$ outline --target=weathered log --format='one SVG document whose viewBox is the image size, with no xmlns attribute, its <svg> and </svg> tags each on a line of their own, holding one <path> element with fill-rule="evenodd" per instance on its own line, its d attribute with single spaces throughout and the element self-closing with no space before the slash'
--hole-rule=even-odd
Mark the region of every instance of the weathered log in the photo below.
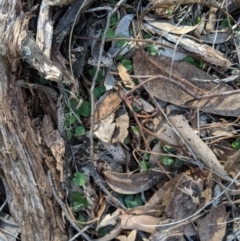
<svg viewBox="0 0 240 241">
<path fill-rule="evenodd" d="M 52 196 L 52 191 L 49 184 L 47 176 L 47 169 L 51 170 L 58 193 L 61 194 L 60 188 L 60 174 L 56 169 L 56 162 L 53 155 L 47 154 L 48 146 L 44 142 L 44 138 L 40 139 L 34 129 L 34 124 L 29 115 L 23 96 L 23 92 L 20 87 L 16 84 L 18 71 L 21 67 L 21 57 L 50 79 L 56 81 L 61 74 L 57 67 L 41 52 L 31 37 L 28 37 L 28 23 L 31 15 L 22 11 L 22 4 L 20 0 L 0 0 L 0 20 L 1 24 L 0 31 L 0 118 L 0 140 L 1 150 L 0 154 L 1 158 L 0 166 L 2 179 L 6 190 L 9 207 L 11 214 L 15 219 L 21 230 L 21 239 L 25 241 L 59 241 L 64 240 L 65 231 L 61 216 L 61 212 L 59 207 Z M 40 127 L 44 127 L 40 119 Z"/>
</svg>

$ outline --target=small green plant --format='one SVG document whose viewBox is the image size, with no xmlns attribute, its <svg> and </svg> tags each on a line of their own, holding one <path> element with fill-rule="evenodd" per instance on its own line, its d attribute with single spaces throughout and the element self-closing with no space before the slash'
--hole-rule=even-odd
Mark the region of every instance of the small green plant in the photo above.
<svg viewBox="0 0 240 241">
<path fill-rule="evenodd" d="M 162 156 L 161 159 L 162 164 L 166 166 L 170 166 L 173 165 L 174 161 L 175 160 L 171 157 L 166 156 Z"/>
<path fill-rule="evenodd" d="M 78 186 L 81 186 L 85 184 L 87 179 L 86 178 L 86 177 L 83 173 L 79 172 L 75 172 L 77 173 L 74 173 L 73 183 Z"/>
<path fill-rule="evenodd" d="M 90 117 L 91 113 L 91 105 L 89 101 L 83 101 L 83 102 L 80 107 L 79 110 L 79 114 L 82 116 L 88 118 L 86 117 Z"/>
<path fill-rule="evenodd" d="M 111 39 L 115 37 L 115 33 L 114 29 L 110 28 L 109 28 L 106 33 L 106 39 Z"/>
<path fill-rule="evenodd" d="M 110 26 L 113 27 L 117 24 L 118 20 L 117 15 L 113 15 L 110 19 Z"/>
<path fill-rule="evenodd" d="M 84 195 L 84 194 L 77 192 L 73 192 L 71 195 L 72 204 L 72 208 L 73 212 L 79 212 L 83 207 L 87 207 L 88 206 L 88 202 L 85 196 Z"/>
<path fill-rule="evenodd" d="M 80 136 L 85 133 L 85 129 L 84 126 L 79 126 L 75 128 L 75 134 L 76 136 Z"/>
<path fill-rule="evenodd" d="M 103 75 L 103 71 L 101 67 L 98 72 L 98 73 L 97 77 L 96 82 L 98 82 L 98 83 L 102 81 L 104 76 Z M 95 74 L 97 69 L 95 68 L 93 68 L 89 70 L 88 73 L 90 77 L 94 78 Z"/>
<path fill-rule="evenodd" d="M 127 45 L 127 41 L 125 40 L 121 40 L 117 41 L 117 47 L 121 49 L 122 48 Z M 117 35 L 116 38 L 126 38 L 126 36 L 124 35 Z"/>
<path fill-rule="evenodd" d="M 233 143 L 232 141 L 232 148 L 235 150 L 239 150 L 240 148 L 240 139 L 236 139 Z"/>
<path fill-rule="evenodd" d="M 102 96 L 106 91 L 106 87 L 103 85 L 101 85 L 97 87 L 94 89 L 94 95 L 98 98 Z"/>
<path fill-rule="evenodd" d="M 141 195 L 127 195 L 124 200 L 126 205 L 128 208 L 132 208 L 142 205 L 142 202 Z"/>
<path fill-rule="evenodd" d="M 149 45 L 147 49 L 149 54 L 153 56 L 154 56 L 158 55 L 158 51 L 156 50 L 155 45 L 151 44 L 152 45 Z"/>
<path fill-rule="evenodd" d="M 204 64 L 203 62 L 190 56 L 188 56 L 184 58 L 184 61 L 189 63 L 199 68 L 200 69 L 202 69 Z"/>
<path fill-rule="evenodd" d="M 143 160 L 145 161 L 141 161 L 140 163 L 140 167 L 142 171 L 146 171 L 150 169 L 151 167 L 151 163 L 148 163 L 150 162 Z"/>
<path fill-rule="evenodd" d="M 227 17 L 223 19 L 220 24 L 221 26 L 222 27 L 229 28 L 233 26 L 234 24 L 233 20 L 228 17 Z"/>
<path fill-rule="evenodd" d="M 163 145 L 162 147 L 165 152 L 169 153 L 173 153 L 174 151 L 174 150 L 171 146 L 167 145 Z"/>
<path fill-rule="evenodd" d="M 139 126 L 135 125 L 136 126 L 131 126 L 133 132 L 138 138 L 140 134 L 139 130 Z"/>
<path fill-rule="evenodd" d="M 128 70 L 126 71 L 131 71 L 132 69 L 132 63 L 130 59 L 123 59 L 121 62 L 123 66 Z"/>
</svg>

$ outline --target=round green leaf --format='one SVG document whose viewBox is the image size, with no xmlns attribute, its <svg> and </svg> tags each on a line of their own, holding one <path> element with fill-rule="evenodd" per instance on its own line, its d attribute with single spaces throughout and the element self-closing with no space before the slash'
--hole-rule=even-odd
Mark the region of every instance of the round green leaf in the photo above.
<svg viewBox="0 0 240 241">
<path fill-rule="evenodd" d="M 86 177 L 83 173 L 77 172 L 75 173 L 74 174 L 73 183 L 78 186 L 81 186 L 85 184 L 86 182 Z"/>
<path fill-rule="evenodd" d="M 116 25 L 118 21 L 117 15 L 113 15 L 110 19 L 110 25 L 111 27 Z"/>
<path fill-rule="evenodd" d="M 91 113 L 91 106 L 90 102 L 86 101 L 83 101 L 83 102 L 78 111 L 79 114 L 84 117 L 90 117 Z"/>
<path fill-rule="evenodd" d="M 166 156 L 162 156 L 161 159 L 162 164 L 167 166 L 171 166 L 174 162 L 174 159 L 170 157 Z"/>
<path fill-rule="evenodd" d="M 132 70 L 132 65 L 131 60 L 127 59 L 123 59 L 121 62 L 122 64 L 127 70 L 128 71 Z"/>
<path fill-rule="evenodd" d="M 85 129 L 84 126 L 77 126 L 79 127 L 75 128 L 75 134 L 76 136 L 80 136 L 85 133 Z"/>
<path fill-rule="evenodd" d="M 103 72 L 102 68 L 100 68 L 97 76 L 96 82 L 101 82 L 103 78 Z M 88 71 L 90 77 L 94 78 L 95 74 L 97 69 L 95 68 L 91 69 Z"/>
<path fill-rule="evenodd" d="M 110 37 L 110 39 L 115 37 L 115 33 L 114 29 L 110 28 L 107 30 L 106 37 L 106 39 L 109 39 Z"/>
</svg>

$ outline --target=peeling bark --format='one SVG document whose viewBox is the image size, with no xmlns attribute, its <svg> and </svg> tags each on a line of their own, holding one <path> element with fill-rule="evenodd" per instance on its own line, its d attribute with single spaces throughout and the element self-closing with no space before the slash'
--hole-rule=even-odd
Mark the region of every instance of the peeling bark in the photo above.
<svg viewBox="0 0 240 241">
<path fill-rule="evenodd" d="M 55 185 L 60 195 L 60 173 L 53 168 L 56 164 L 54 156 L 48 156 L 46 149 L 48 146 L 43 144 L 44 140 L 39 141 L 39 137 L 33 127 L 33 122 L 28 115 L 28 112 L 23 99 L 23 92 L 20 87 L 16 85 L 17 75 L 22 58 L 52 80 L 57 81 L 61 74 L 57 68 L 40 50 L 37 46 L 34 40 L 29 37 L 27 32 L 30 15 L 23 12 L 21 0 L 0 0 L 0 33 L 1 37 L 0 42 L 0 138 L 1 151 L 0 153 L 1 159 L 0 165 L 1 173 L 1 177 L 7 191 L 7 198 L 11 214 L 15 219 L 21 230 L 21 239 L 25 241 L 63 241 L 65 233 L 61 218 L 61 212 L 52 195 L 46 172 L 48 168 L 53 172 Z"/>
</svg>

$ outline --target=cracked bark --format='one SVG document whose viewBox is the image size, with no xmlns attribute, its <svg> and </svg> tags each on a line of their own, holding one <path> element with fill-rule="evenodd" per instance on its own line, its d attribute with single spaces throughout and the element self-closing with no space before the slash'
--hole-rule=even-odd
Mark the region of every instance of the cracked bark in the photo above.
<svg viewBox="0 0 240 241">
<path fill-rule="evenodd" d="M 0 165 L 0 172 L 7 194 L 7 199 L 11 214 L 15 219 L 21 230 L 21 239 L 25 241 L 43 241 L 47 240 L 62 241 L 65 233 L 64 228 L 61 224 L 61 212 L 52 195 L 47 176 L 46 170 L 49 165 L 45 160 L 49 158 L 43 148 L 38 141 L 38 137 L 33 128 L 32 122 L 29 116 L 25 105 L 21 88 L 16 85 L 17 73 L 21 67 L 21 59 L 25 60 L 51 80 L 57 81 L 61 73 L 47 57 L 43 55 L 32 38 L 28 36 L 28 22 L 30 18 L 30 14 L 23 12 L 21 0 L 0 0 L 0 20 L 1 24 L 0 31 L 0 115 L 0 143 L 1 147 L 0 156 L 1 160 Z M 60 186 L 59 179 L 55 178 L 55 185 Z"/>
</svg>

